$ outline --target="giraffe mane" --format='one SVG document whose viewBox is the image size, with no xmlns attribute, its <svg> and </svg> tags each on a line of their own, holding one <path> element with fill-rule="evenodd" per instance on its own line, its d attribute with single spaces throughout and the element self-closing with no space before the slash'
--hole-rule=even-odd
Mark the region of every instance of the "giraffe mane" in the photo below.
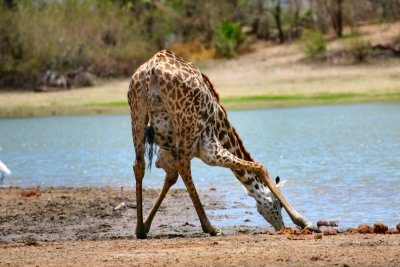
<svg viewBox="0 0 400 267">
<path fill-rule="evenodd" d="M 251 161 L 254 162 L 254 160 L 251 156 L 250 154 L 245 148 L 243 144 L 243 142 L 239 135 L 238 134 L 236 130 L 233 126 L 231 126 L 234 134 L 238 141 L 239 145 L 239 146 L 241 150 L 244 154 L 245 160 Z"/>
<path fill-rule="evenodd" d="M 209 78 L 203 73 L 201 73 L 202 76 L 204 80 L 208 85 L 208 87 L 211 92 L 217 100 L 217 101 L 220 105 L 220 97 L 216 90 L 215 89 Z M 224 111 L 226 110 L 223 107 Z"/>
<path fill-rule="evenodd" d="M 202 76 L 204 80 L 208 85 L 207 88 L 209 88 L 209 89 L 215 98 L 216 98 L 217 102 L 224 112 L 226 116 L 227 115 L 226 110 L 221 104 L 220 101 L 220 97 L 215 88 L 208 77 L 203 73 L 201 73 Z M 232 130 L 239 144 L 239 146 L 244 155 L 245 159 L 245 160 L 254 161 L 250 154 L 245 148 L 242 140 L 238 134 L 235 128 L 231 125 Z"/>
</svg>

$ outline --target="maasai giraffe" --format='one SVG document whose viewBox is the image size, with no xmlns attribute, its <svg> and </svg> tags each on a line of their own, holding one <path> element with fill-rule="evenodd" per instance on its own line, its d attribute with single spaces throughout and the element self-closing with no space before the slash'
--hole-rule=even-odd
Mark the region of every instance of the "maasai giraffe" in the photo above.
<svg viewBox="0 0 400 267">
<path fill-rule="evenodd" d="M 177 181 L 178 175 L 182 177 L 198 215 L 203 231 L 212 235 L 220 235 L 220 230 L 215 228 L 210 224 L 195 188 L 192 178 L 190 161 L 194 157 L 198 157 L 208 165 L 226 167 L 231 169 L 237 178 L 247 190 L 249 194 L 255 198 L 258 210 L 264 218 L 278 230 L 284 225 L 281 214 L 281 205 L 285 208 L 293 222 L 300 227 L 318 231 L 318 228 L 303 218 L 286 200 L 271 180 L 267 171 L 261 164 L 253 160 L 245 148 L 234 127 L 230 124 L 225 109 L 220 105 L 218 95 L 207 77 L 201 73 L 196 66 L 169 51 L 164 50 L 157 53 L 148 61 L 139 67 L 133 75 L 129 86 L 128 99 L 131 110 L 132 135 L 136 157 L 133 166 L 136 184 L 137 217 L 136 234 L 137 238 L 146 238 L 153 218 L 170 187 Z M 164 186 L 147 218 L 143 223 L 142 192 L 142 182 L 145 172 L 145 140 L 160 146 L 156 166 L 164 169 L 166 173 Z M 149 155 L 151 165 L 152 151 Z M 275 197 L 270 197 L 270 190 Z"/>
</svg>

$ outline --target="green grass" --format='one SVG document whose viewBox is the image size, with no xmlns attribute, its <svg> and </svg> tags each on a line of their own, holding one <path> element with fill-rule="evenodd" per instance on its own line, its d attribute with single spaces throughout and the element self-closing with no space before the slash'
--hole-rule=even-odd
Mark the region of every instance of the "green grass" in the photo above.
<svg viewBox="0 0 400 267">
<path fill-rule="evenodd" d="M 128 106 L 128 102 L 126 101 L 117 101 L 115 102 L 95 102 L 86 104 L 85 106 L 98 107 L 124 107 Z"/>
<path fill-rule="evenodd" d="M 400 92 L 394 92 L 396 93 L 368 94 L 342 93 L 332 94 L 300 95 L 273 95 L 245 96 L 235 96 L 222 98 L 222 103 L 225 108 L 229 110 L 238 110 L 251 109 L 300 106 L 340 104 L 390 102 L 400 102 Z M 13 117 L 33 117 L 40 116 L 63 115 L 101 114 L 129 114 L 129 109 L 127 101 L 115 101 L 113 102 L 92 102 L 81 105 L 71 106 L 45 106 L 41 107 L 23 106 L 16 106 L 11 109 L 0 108 L 0 118 Z"/>
<path fill-rule="evenodd" d="M 230 97 L 222 98 L 222 102 L 225 103 L 243 101 L 247 102 L 252 101 L 282 101 L 305 100 L 333 100 L 346 99 L 360 96 L 364 96 L 362 94 L 346 93 L 342 93 L 338 94 L 331 94 L 309 95 L 268 95 L 248 96 Z"/>
<path fill-rule="evenodd" d="M 302 105 L 325 104 L 329 104 L 365 102 L 374 102 L 378 101 L 385 102 L 393 101 L 398 102 L 400 101 L 400 92 L 384 94 L 367 94 L 345 93 L 320 94 L 312 95 L 268 95 L 246 96 L 239 96 L 223 97 L 221 102 L 230 109 L 246 109 L 266 107 L 280 107 Z M 117 101 L 115 102 L 94 102 L 84 105 L 88 107 L 119 108 L 128 106 L 127 101 Z"/>
<path fill-rule="evenodd" d="M 266 95 L 252 96 L 243 96 L 222 98 L 222 102 L 227 109 L 255 109 L 260 108 L 283 107 L 317 105 L 340 104 L 358 103 L 377 102 L 400 102 L 400 91 L 395 93 L 379 94 L 367 94 L 345 93 L 322 94 L 310 95 L 278 95 L 270 96 Z"/>
</svg>

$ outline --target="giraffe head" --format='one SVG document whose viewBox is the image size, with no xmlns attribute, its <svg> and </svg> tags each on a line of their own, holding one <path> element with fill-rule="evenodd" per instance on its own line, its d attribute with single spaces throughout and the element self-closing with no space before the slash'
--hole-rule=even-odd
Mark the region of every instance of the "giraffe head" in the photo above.
<svg viewBox="0 0 400 267">
<path fill-rule="evenodd" d="M 284 225 L 281 212 L 282 207 L 279 201 L 269 189 L 265 186 L 261 186 L 259 190 L 262 195 L 257 201 L 257 209 L 260 214 L 273 226 L 276 231 L 280 230 Z M 276 179 L 276 185 L 279 190 L 286 184 L 286 180 L 280 183 L 279 175 Z"/>
</svg>

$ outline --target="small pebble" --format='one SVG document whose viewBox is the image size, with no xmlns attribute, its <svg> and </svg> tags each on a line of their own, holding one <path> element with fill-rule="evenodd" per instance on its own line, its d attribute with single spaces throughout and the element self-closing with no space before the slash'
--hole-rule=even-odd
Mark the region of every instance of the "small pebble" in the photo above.
<svg viewBox="0 0 400 267">
<path fill-rule="evenodd" d="M 322 235 L 320 234 L 316 234 L 314 237 L 315 240 L 322 239 Z"/>
<path fill-rule="evenodd" d="M 126 204 L 125 206 L 125 202 L 123 202 L 119 204 L 113 209 L 115 210 L 119 210 L 123 208 L 125 208 Z"/>
<path fill-rule="evenodd" d="M 327 236 L 332 235 L 337 235 L 337 231 L 334 229 L 328 229 L 324 231 L 323 230 L 323 235 Z"/>
<path fill-rule="evenodd" d="M 391 229 L 387 230 L 385 234 L 398 234 L 399 232 L 395 229 Z"/>
<path fill-rule="evenodd" d="M 317 222 L 317 226 L 319 227 L 323 226 L 328 227 L 337 227 L 338 225 L 338 221 L 327 221 L 321 220 Z"/>
</svg>

